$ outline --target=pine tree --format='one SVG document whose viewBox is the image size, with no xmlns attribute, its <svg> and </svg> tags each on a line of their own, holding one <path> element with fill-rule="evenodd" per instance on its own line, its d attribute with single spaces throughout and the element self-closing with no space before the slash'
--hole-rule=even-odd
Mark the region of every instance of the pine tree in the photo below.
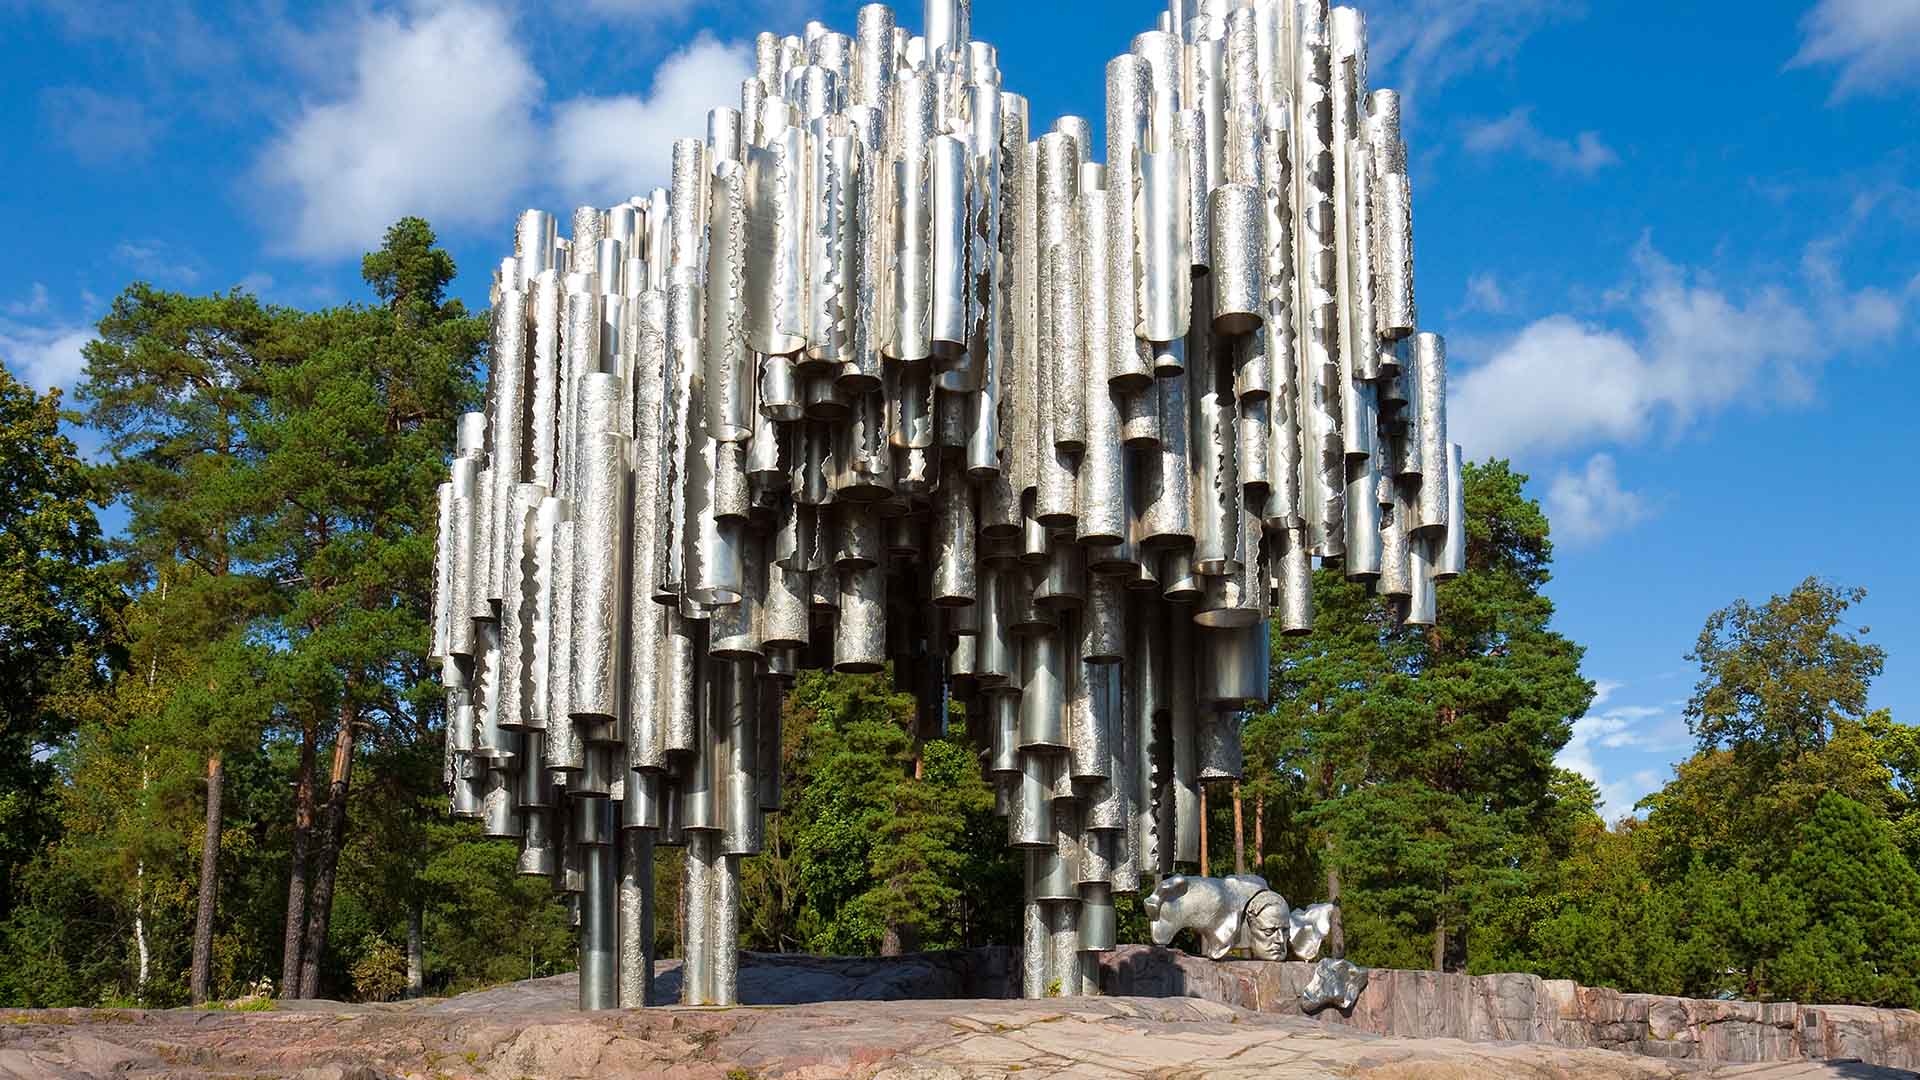
<svg viewBox="0 0 1920 1080">
<path fill-rule="evenodd" d="M 282 971 L 283 993 L 318 996 L 352 783 L 364 728 L 381 742 L 379 759 L 423 778 L 425 756 L 437 762 L 438 706 L 426 663 L 436 483 L 457 415 L 477 397 L 473 373 L 485 339 L 484 322 L 444 295 L 456 269 L 424 221 L 408 217 L 389 229 L 383 247 L 363 260 L 363 276 L 379 301 L 375 306 L 350 305 L 303 316 L 287 329 L 287 361 L 268 375 L 267 419 L 260 429 L 264 489 L 274 495 L 259 522 L 279 580 L 287 583 L 287 605 L 278 618 L 280 682 L 301 742 Z M 323 813 L 316 810 L 316 749 L 329 727 L 333 736 L 332 764 Z M 386 803 L 416 835 L 410 799 Z"/>
<path fill-rule="evenodd" d="M 1551 860 L 1546 841 L 1564 832 L 1553 759 L 1592 699 L 1592 686 L 1579 672 L 1582 649 L 1549 627 L 1554 609 L 1544 593 L 1552 551 L 1546 517 L 1524 491 L 1526 477 L 1498 461 L 1466 468 L 1467 573 L 1440 589 L 1438 625 L 1426 630 L 1394 627 L 1383 604 L 1330 568 L 1316 575 L 1316 631 L 1304 637 L 1276 640 L 1272 720 L 1257 724 L 1256 750 L 1278 756 L 1277 771 L 1295 773 L 1312 805 L 1299 816 L 1325 840 L 1326 895 L 1342 900 L 1348 950 L 1367 964 L 1456 968 L 1468 963 L 1467 930 L 1503 898 L 1523 892 Z"/>
<path fill-rule="evenodd" d="M 1798 899 L 1805 924 L 1789 936 L 1768 980 L 1768 990 L 1801 1001 L 1838 1001 L 1920 1008 L 1920 877 L 1899 851 L 1887 823 L 1863 805 L 1832 792 L 1822 796 L 1798 829 L 1798 841 L 1789 858 L 1781 884 Z"/>
<path fill-rule="evenodd" d="M 87 378 L 80 391 L 89 425 L 109 435 L 100 482 L 126 505 L 130 516 L 120 548 L 132 573 L 151 589 L 161 568 L 181 560 L 201 571 L 183 580 L 168 599 L 181 621 L 170 629 L 207 652 L 240 653 L 249 626 L 276 603 L 275 585 L 259 561 L 254 522 L 259 500 L 261 455 L 252 438 L 265 416 L 266 379 L 287 313 L 265 307 L 243 291 L 194 299 L 136 282 L 120 296 L 98 326 L 99 340 L 86 344 Z M 193 1001 L 204 1001 L 209 993 L 223 816 L 224 754 L 238 746 L 255 746 L 262 717 L 250 717 L 237 728 L 206 722 L 199 749 L 205 764 L 206 796 L 191 983 Z"/>
</svg>

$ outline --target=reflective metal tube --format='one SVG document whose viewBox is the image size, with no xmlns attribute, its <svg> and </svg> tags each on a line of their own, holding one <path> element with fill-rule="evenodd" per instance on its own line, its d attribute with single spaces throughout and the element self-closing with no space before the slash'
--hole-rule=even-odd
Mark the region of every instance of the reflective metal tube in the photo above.
<svg viewBox="0 0 1920 1080">
<path fill-rule="evenodd" d="M 616 962 L 618 973 L 617 1008 L 638 1008 L 651 1004 L 654 970 L 653 936 L 654 932 L 654 839 L 650 830 L 629 830 L 622 833 L 618 853 L 618 879 L 616 921 Z"/>
<path fill-rule="evenodd" d="M 614 849 L 605 845 L 594 845 L 583 848 L 585 878 L 581 909 L 579 964 L 579 1007 L 584 1010 L 605 1010 L 619 1007 L 619 982 L 617 974 L 617 931 L 615 914 L 616 870 Z M 581 802 L 597 819 L 611 817 L 612 808 L 606 799 Z"/>
</svg>

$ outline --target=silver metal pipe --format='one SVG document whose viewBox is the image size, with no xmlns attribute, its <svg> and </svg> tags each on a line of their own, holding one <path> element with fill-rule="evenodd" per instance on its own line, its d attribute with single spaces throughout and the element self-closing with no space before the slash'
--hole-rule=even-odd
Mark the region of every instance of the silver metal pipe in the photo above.
<svg viewBox="0 0 1920 1080">
<path fill-rule="evenodd" d="M 497 724 L 504 730 L 521 730 L 531 726 L 528 671 L 532 621 L 536 616 L 534 546 L 534 523 L 546 489 L 538 484 L 517 484 L 513 490 L 503 538 L 508 554 L 503 564 L 505 575 L 500 623 L 501 675 L 498 685 L 499 702 Z M 450 502 L 451 485 L 447 485 Z"/>
<path fill-rule="evenodd" d="M 622 594 L 626 555 L 624 524 L 629 516 L 628 456 L 630 440 L 616 431 L 584 431 L 581 443 L 579 499 L 575 518 L 567 524 L 572 530 L 571 646 L 570 670 L 572 686 L 568 715 L 588 723 L 614 724 L 621 713 L 620 646 L 627 605 Z M 608 386 L 617 400 L 618 378 L 598 373 L 586 381 Z"/>
<path fill-rule="evenodd" d="M 1189 324 L 1192 300 L 1191 195 L 1186 156 L 1190 151 L 1179 128 L 1175 128 L 1166 144 L 1141 154 L 1141 179 L 1139 241 L 1141 271 L 1138 287 L 1139 321 L 1135 328 L 1136 335 L 1146 340 L 1164 342 L 1185 336 Z"/>
<path fill-rule="evenodd" d="M 946 364 L 960 364 L 967 353 L 968 263 L 970 245 L 967 224 L 971 208 L 972 168 L 966 141 L 951 135 L 936 135 L 930 142 L 928 152 L 931 257 L 930 334 L 933 352 Z"/>
<path fill-rule="evenodd" d="M 744 282 L 746 293 L 746 324 L 749 346 L 759 354 L 792 356 L 807 345 L 807 322 L 804 233 L 806 218 L 804 193 L 807 164 L 805 130 L 791 124 L 784 101 L 769 98 L 762 145 L 750 148 L 747 155 L 746 198 L 748 248 Z"/>
<path fill-rule="evenodd" d="M 1048 955 L 1052 939 L 1048 929 L 1047 916 L 1042 903 L 1030 897 L 1024 902 L 1022 912 L 1023 942 L 1021 957 L 1022 993 L 1026 999 L 1042 999 L 1048 997 L 1051 968 Z M 1030 882 L 1033 875 L 1031 861 L 1034 856 L 1030 853 L 1027 875 Z"/>
<path fill-rule="evenodd" d="M 757 762 L 761 687 L 756 664 L 752 661 L 721 662 L 718 676 L 727 680 L 730 687 L 723 699 L 725 711 L 714 718 L 712 735 L 719 745 L 714 756 L 722 854 L 730 856 L 758 854 L 763 847 L 764 821 L 761 811 Z"/>
<path fill-rule="evenodd" d="M 1449 504 L 1444 539 L 1433 561 L 1433 576 L 1436 581 L 1446 581 L 1466 572 L 1466 542 L 1465 497 L 1462 473 L 1463 456 L 1460 444 L 1449 444 L 1447 458 L 1447 477 Z"/>
<path fill-rule="evenodd" d="M 624 1009 L 651 1005 L 654 976 L 654 838 L 651 830 L 633 829 L 622 833 L 618 850 L 618 874 L 616 916 L 617 1007 Z"/>
<path fill-rule="evenodd" d="M 1212 320 L 1199 317 L 1211 308 L 1210 298 L 1203 296 L 1196 306 L 1196 318 L 1188 340 L 1188 369 L 1182 380 L 1187 384 L 1189 463 L 1182 471 L 1190 474 L 1190 522 L 1194 543 L 1194 569 L 1201 574 L 1230 575 L 1241 567 L 1241 487 L 1238 472 L 1238 412 L 1232 383 L 1231 356 L 1224 353 L 1212 327 Z M 1175 462 L 1162 467 L 1174 469 Z"/>
<path fill-rule="evenodd" d="M 686 914 L 681 967 L 682 984 L 681 1005 L 713 1005 L 714 953 L 716 946 L 712 915 L 716 889 L 715 885 L 716 865 L 724 858 L 718 855 L 718 833 L 702 831 L 688 833 L 683 886 Z"/>
<path fill-rule="evenodd" d="M 554 812 L 551 808 L 527 808 L 522 811 L 524 831 L 516 873 L 526 876 L 554 877 L 558 871 L 558 852 L 552 841 L 552 816 Z"/>
<path fill-rule="evenodd" d="M 582 848 L 585 878 L 580 911 L 579 988 L 579 1007 L 583 1010 L 606 1010 L 620 1007 L 615 899 L 619 884 L 614 849 L 603 843 Z M 597 820 L 610 818 L 613 809 L 607 799 L 575 801 Z"/>
<path fill-rule="evenodd" d="M 1423 467 L 1415 517 L 1410 529 L 1425 535 L 1439 534 L 1452 528 L 1450 513 L 1454 475 L 1449 448 L 1446 409 L 1446 355 L 1444 339 L 1433 333 L 1421 333 L 1414 336 L 1412 352 L 1419 420 L 1420 455 Z"/>
<path fill-rule="evenodd" d="M 1110 319 L 1114 348 L 1109 380 L 1115 390 L 1136 394 L 1151 385 L 1151 360 L 1136 332 L 1143 315 L 1138 306 L 1140 283 L 1137 278 L 1135 251 L 1139 236 L 1134 204 L 1141 190 L 1141 153 L 1151 145 L 1147 141 L 1153 99 L 1150 66 L 1138 55 L 1124 55 L 1109 61 L 1106 73 L 1107 113 L 1107 201 L 1111 305 Z"/>
<path fill-rule="evenodd" d="M 932 603 L 945 607 L 971 606 L 976 598 L 977 519 L 974 490 L 958 463 L 950 460 L 943 469 L 941 487 L 935 496 L 931 559 L 933 572 Z"/>
<path fill-rule="evenodd" d="M 1010 846 L 1025 848 L 1050 848 L 1054 843 L 1051 822 L 1051 768 L 1046 751 L 1021 749 L 1018 753 L 1019 774 L 1017 794 L 1012 802 L 1008 823 Z M 1021 704 L 1023 726 L 1026 706 Z"/>
<path fill-rule="evenodd" d="M 1210 214 L 1214 238 L 1212 284 L 1213 328 L 1219 333 L 1231 335 L 1251 333 L 1265 318 L 1264 286 L 1267 250 L 1264 234 L 1265 194 L 1252 184 L 1225 184 L 1211 192 Z"/>
<path fill-rule="evenodd" d="M 703 351 L 703 375 L 705 398 L 705 421 L 709 436 L 721 442 L 743 442 L 752 436 L 755 410 L 753 369 L 748 365 L 746 270 L 749 261 L 746 186 L 746 168 L 730 157 L 718 160 L 709 182 L 709 229 L 705 270 L 707 282 Z"/>
</svg>

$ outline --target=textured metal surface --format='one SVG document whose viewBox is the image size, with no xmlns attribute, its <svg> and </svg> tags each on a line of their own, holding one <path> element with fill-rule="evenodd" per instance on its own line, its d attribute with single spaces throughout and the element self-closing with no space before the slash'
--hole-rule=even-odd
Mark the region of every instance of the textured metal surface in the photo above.
<svg viewBox="0 0 1920 1080">
<path fill-rule="evenodd" d="M 1192 929 L 1200 941 L 1203 952 L 1214 960 L 1224 957 L 1239 941 L 1247 906 L 1254 897 L 1268 888 L 1266 881 L 1257 875 L 1236 875 L 1224 878 L 1173 875 L 1161 878 L 1152 891 L 1142 896 L 1142 906 L 1155 944 L 1166 945 L 1183 929 Z"/>
<path fill-rule="evenodd" d="M 635 1008 L 652 1004 L 654 971 L 653 942 L 655 917 L 653 895 L 654 861 L 654 838 L 652 830 L 623 831 L 619 845 L 616 923 L 617 1006 L 621 1008 Z"/>
<path fill-rule="evenodd" d="M 814 22 L 798 35 L 761 34 L 737 103 L 715 103 L 702 137 L 672 141 L 668 184 L 610 208 L 521 214 L 495 282 L 487 409 L 462 417 L 447 482 L 439 486 L 431 648 L 447 691 L 449 808 L 521 846 L 520 872 L 551 877 L 579 905 L 584 1005 L 642 1004 L 650 981 L 653 847 L 687 844 L 684 1001 L 733 1001 L 742 860 L 759 850 L 780 793 L 782 700 L 802 667 L 882 672 L 919 702 L 921 738 L 962 721 L 980 746 L 1012 844 L 1030 852 L 1022 979 L 1027 994 L 1090 992 L 1088 953 L 1116 943 L 1115 895 L 1158 885 L 1153 911 L 1194 908 L 1169 892 L 1198 857 L 1200 784 L 1239 776 L 1242 710 L 1266 699 L 1270 635 L 1311 629 L 1314 559 L 1332 560 L 1413 627 L 1436 620 L 1438 585 L 1466 569 L 1461 451 L 1446 434 L 1444 342 L 1416 325 L 1410 171 L 1397 94 L 1368 87 L 1363 19 L 1319 0 L 1179 0 L 1106 69 L 1105 121 L 1031 118 L 1027 99 L 1005 89 L 995 48 L 971 39 L 966 0 L 931 0 L 918 38 L 883 4 L 862 6 L 850 36 Z M 1250 912 L 1255 948 L 1299 914 L 1268 893 Z"/>
<path fill-rule="evenodd" d="M 1302 1012 L 1312 1014 L 1330 1006 L 1338 1007 L 1343 1012 L 1350 1012 L 1368 983 L 1369 971 L 1344 959 L 1324 958 L 1317 964 L 1311 977 L 1299 995 Z"/>
</svg>

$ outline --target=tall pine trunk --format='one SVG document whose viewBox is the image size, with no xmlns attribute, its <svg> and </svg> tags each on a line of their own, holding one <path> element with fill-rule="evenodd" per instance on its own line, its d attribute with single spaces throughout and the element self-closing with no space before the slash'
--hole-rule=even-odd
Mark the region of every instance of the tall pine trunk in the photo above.
<svg viewBox="0 0 1920 1080">
<path fill-rule="evenodd" d="M 1240 782 L 1235 780 L 1232 785 L 1233 820 L 1234 826 L 1234 852 L 1235 874 L 1247 874 L 1243 803 Z"/>
<path fill-rule="evenodd" d="M 215 911 L 218 897 L 218 878 L 224 773 L 222 757 L 217 753 L 208 757 L 205 832 L 203 841 L 190 978 L 190 999 L 193 1004 L 202 1004 L 209 1000 Z"/>
<path fill-rule="evenodd" d="M 1264 798 L 1257 797 L 1254 801 L 1254 844 L 1256 865 L 1264 870 L 1265 849 L 1264 844 Z"/>
<path fill-rule="evenodd" d="M 304 944 L 308 895 L 308 875 L 309 853 L 314 811 L 315 732 L 310 723 L 303 732 L 301 755 L 295 790 L 295 825 L 292 839 L 281 979 L 279 997 L 301 997 Z"/>
<path fill-rule="evenodd" d="M 302 961 L 301 998 L 319 997 L 321 967 L 326 943 L 339 853 L 343 844 L 355 737 L 353 707 L 349 704 L 342 704 L 340 730 L 334 747 L 333 770 L 321 847 L 314 870 Z"/>
<path fill-rule="evenodd" d="M 424 991 L 424 955 L 422 902 L 416 900 L 409 905 L 408 913 L 407 962 L 407 999 L 415 999 L 421 997 Z"/>
<path fill-rule="evenodd" d="M 1326 943 L 1327 955 L 1334 958 L 1343 958 L 1345 954 L 1343 915 L 1340 907 L 1341 885 L 1339 871 L 1335 861 L 1333 844 L 1330 839 L 1326 846 L 1326 880 L 1328 901 L 1334 905 L 1330 929 Z"/>
<path fill-rule="evenodd" d="M 1447 934 L 1444 915 L 1436 916 L 1436 923 L 1433 934 L 1432 957 L 1432 969 L 1437 972 L 1445 972 L 1446 966 Z"/>
</svg>

